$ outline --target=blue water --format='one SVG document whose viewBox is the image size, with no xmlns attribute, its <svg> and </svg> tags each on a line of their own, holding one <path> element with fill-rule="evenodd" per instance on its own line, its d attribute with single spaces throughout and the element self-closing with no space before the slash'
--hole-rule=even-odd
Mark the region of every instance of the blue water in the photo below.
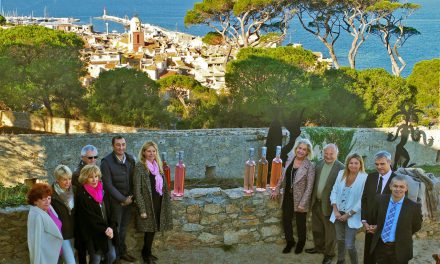
<svg viewBox="0 0 440 264">
<path fill-rule="evenodd" d="M 195 35 L 202 35 L 211 30 L 204 26 L 194 26 L 186 29 L 183 24 L 183 19 L 187 10 L 192 8 L 194 3 L 199 0 L 76 0 L 72 1 L 66 0 L 0 0 L 2 6 L 5 11 L 15 11 L 20 15 L 29 15 L 33 12 L 33 16 L 43 16 L 45 7 L 49 16 L 58 17 L 72 17 L 79 18 L 84 23 L 92 22 L 96 30 L 104 31 L 104 22 L 92 18 L 102 15 L 104 6 L 107 10 L 107 14 L 123 17 L 137 15 L 141 18 L 142 22 L 158 25 L 165 28 L 189 33 Z M 440 0 L 417 0 L 413 2 L 423 5 L 406 22 L 407 26 L 416 27 L 422 34 L 410 38 L 399 51 L 408 64 L 402 75 L 406 76 L 410 74 L 415 63 L 422 60 L 427 60 L 440 57 L 440 11 Z M 390 62 L 384 47 L 376 36 L 371 36 L 360 49 L 357 58 L 357 67 L 360 69 L 382 67 L 391 72 Z M 328 58 L 328 52 L 323 44 L 300 26 L 295 18 L 292 23 L 287 41 L 303 44 L 306 49 L 323 52 Z M 348 61 L 346 57 L 351 40 L 349 34 L 345 34 L 337 41 L 336 50 L 339 61 L 343 66 L 348 66 Z M 122 26 L 110 22 L 109 27 L 110 31 L 115 30 L 123 32 Z"/>
</svg>

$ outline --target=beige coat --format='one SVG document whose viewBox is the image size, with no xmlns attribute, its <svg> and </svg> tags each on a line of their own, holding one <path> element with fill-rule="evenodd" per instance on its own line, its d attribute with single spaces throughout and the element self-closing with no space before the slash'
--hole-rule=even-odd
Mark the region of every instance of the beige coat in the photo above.
<svg viewBox="0 0 440 264">
<path fill-rule="evenodd" d="M 154 232 L 159 231 L 154 217 L 154 213 L 152 201 L 152 197 L 151 182 L 149 176 L 150 172 L 139 160 L 135 166 L 135 170 L 133 179 L 134 187 L 134 196 L 137 207 L 136 216 L 136 221 L 138 232 Z M 172 219 L 170 191 L 165 178 L 163 181 L 163 193 L 160 217 L 160 231 L 163 231 L 172 229 Z M 143 213 L 146 213 L 148 218 L 144 219 L 139 216 Z"/>
<path fill-rule="evenodd" d="M 298 169 L 295 175 L 293 183 L 293 191 L 294 211 L 299 213 L 298 206 L 305 208 L 306 213 L 309 209 L 311 201 L 311 196 L 313 189 L 315 174 L 315 168 L 313 163 L 309 159 L 305 158 Z M 277 188 L 278 190 L 285 187 L 285 176 L 286 170 L 293 161 L 295 156 L 290 156 L 287 160 L 283 169 L 282 176 L 278 183 Z M 285 191 L 283 195 L 286 193 Z"/>
</svg>

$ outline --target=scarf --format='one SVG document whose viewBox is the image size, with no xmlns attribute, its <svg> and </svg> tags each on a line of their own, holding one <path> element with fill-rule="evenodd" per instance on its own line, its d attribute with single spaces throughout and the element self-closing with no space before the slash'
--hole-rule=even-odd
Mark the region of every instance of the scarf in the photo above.
<svg viewBox="0 0 440 264">
<path fill-rule="evenodd" d="M 84 187 L 87 192 L 91 195 L 94 200 L 100 204 L 102 203 L 103 199 L 103 186 L 101 181 L 99 181 L 97 186 L 95 187 L 93 187 L 89 184 L 84 184 Z"/>
<path fill-rule="evenodd" d="M 59 197 L 67 207 L 68 207 L 69 211 L 73 209 L 74 205 L 74 195 L 71 187 L 66 191 L 65 191 L 60 187 L 58 183 L 55 183 L 54 185 L 54 189 L 56 193 L 57 193 Z"/>
<path fill-rule="evenodd" d="M 163 185 L 163 181 L 161 173 L 160 175 L 159 167 L 156 161 L 154 159 L 153 163 L 147 160 L 146 163 L 147 166 L 149 170 L 155 177 L 156 187 L 155 185 L 156 192 L 160 194 L 162 197 L 163 193 L 162 191 Z"/>
</svg>

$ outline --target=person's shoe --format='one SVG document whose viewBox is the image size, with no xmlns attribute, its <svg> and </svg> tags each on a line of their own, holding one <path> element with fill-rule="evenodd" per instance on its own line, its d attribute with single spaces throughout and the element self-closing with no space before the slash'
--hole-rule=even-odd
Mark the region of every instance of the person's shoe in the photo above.
<svg viewBox="0 0 440 264">
<path fill-rule="evenodd" d="M 127 253 L 125 254 L 121 256 L 120 255 L 120 259 L 130 262 L 135 262 L 137 259 L 136 258 L 132 256 Z"/>
<path fill-rule="evenodd" d="M 304 250 L 306 251 L 304 252 L 311 254 L 316 254 L 320 252 L 315 248 L 309 248 Z"/>
<path fill-rule="evenodd" d="M 331 264 L 332 260 L 332 257 L 330 256 L 324 256 L 324 258 L 322 262 L 322 264 Z"/>
<path fill-rule="evenodd" d="M 305 245 L 305 242 L 298 242 L 295 249 L 295 254 L 299 254 L 302 253 L 303 249 Z"/>
<path fill-rule="evenodd" d="M 296 242 L 294 241 L 288 241 L 285 247 L 282 252 L 284 254 L 290 253 L 292 248 L 295 246 Z"/>
</svg>

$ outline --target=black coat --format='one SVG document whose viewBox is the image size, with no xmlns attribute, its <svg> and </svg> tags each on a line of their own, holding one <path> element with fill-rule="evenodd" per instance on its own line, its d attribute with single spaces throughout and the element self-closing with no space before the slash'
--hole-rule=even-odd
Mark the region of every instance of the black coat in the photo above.
<svg viewBox="0 0 440 264">
<path fill-rule="evenodd" d="M 72 239 L 75 237 L 75 233 L 74 229 L 75 225 L 75 218 L 74 211 L 75 213 L 75 209 L 74 207 L 71 211 L 68 207 L 60 197 L 53 186 L 53 191 L 51 204 L 54 209 L 58 215 L 58 218 L 61 220 L 62 224 L 62 230 L 63 240 Z"/>
<path fill-rule="evenodd" d="M 103 180 L 104 187 L 108 194 L 118 203 L 120 203 L 126 200 L 127 196 L 133 195 L 133 177 L 134 171 L 135 161 L 133 157 L 127 153 L 125 153 L 126 159 L 125 163 L 121 163 L 113 152 L 103 158 L 101 162 L 102 182 Z"/>
<path fill-rule="evenodd" d="M 79 180 L 80 173 L 82 169 L 86 164 L 81 160 L 78 166 L 75 170 L 72 175 L 72 185 L 76 187 L 77 188 L 79 188 L 81 185 L 78 180 Z"/>
<path fill-rule="evenodd" d="M 369 174 L 365 183 L 364 189 L 361 200 L 361 219 L 366 221 L 370 224 L 375 220 L 373 220 L 376 208 L 375 207 L 375 200 L 377 195 L 376 192 L 378 184 L 379 174 L 378 172 L 374 172 Z M 389 185 L 391 182 L 392 178 L 397 175 L 393 172 L 392 172 L 387 182 L 384 188 L 382 194 L 391 194 L 391 189 L 390 191 Z"/>
<path fill-rule="evenodd" d="M 76 202 L 76 226 L 79 230 L 80 240 L 86 243 L 87 251 L 91 254 L 100 251 L 104 254 L 108 252 L 108 238 L 105 233 L 106 229 L 110 226 L 113 230 L 113 234 L 114 236 L 112 241 L 115 246 L 117 242 L 117 223 L 111 212 L 111 204 L 109 200 L 109 197 L 105 192 L 102 205 L 105 210 L 106 220 L 103 216 L 99 203 L 94 200 L 90 194 L 89 195 L 82 185 L 77 191 L 75 202 Z"/>
<path fill-rule="evenodd" d="M 421 208 L 421 204 L 415 202 L 405 197 L 400 212 L 398 219 L 395 236 L 395 249 L 397 261 L 404 263 L 413 258 L 413 242 L 412 238 L 413 234 L 421 229 L 422 219 Z M 373 217 L 377 220 L 373 222 L 377 225 L 377 229 L 374 234 L 371 246 L 371 253 L 373 253 L 377 246 L 382 232 L 391 195 L 381 195 L 376 198 L 377 209 Z"/>
</svg>

